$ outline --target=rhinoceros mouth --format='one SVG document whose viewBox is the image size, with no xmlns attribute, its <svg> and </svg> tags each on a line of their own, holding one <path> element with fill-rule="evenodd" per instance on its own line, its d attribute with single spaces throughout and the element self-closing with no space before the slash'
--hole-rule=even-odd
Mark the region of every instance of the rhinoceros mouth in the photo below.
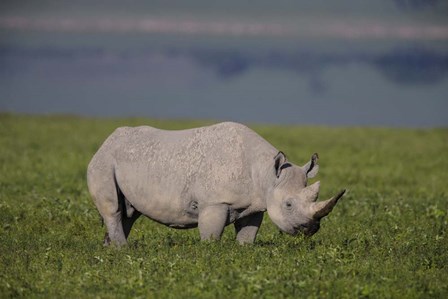
<svg viewBox="0 0 448 299">
<path fill-rule="evenodd" d="M 283 229 L 281 230 L 288 234 L 292 236 L 294 236 L 298 235 L 300 231 L 297 227 L 291 226 L 291 228 L 287 229 Z"/>
<path fill-rule="evenodd" d="M 295 236 L 297 236 L 299 234 L 299 230 L 295 229 L 294 230 L 291 234 L 290 232 L 290 235 Z"/>
</svg>

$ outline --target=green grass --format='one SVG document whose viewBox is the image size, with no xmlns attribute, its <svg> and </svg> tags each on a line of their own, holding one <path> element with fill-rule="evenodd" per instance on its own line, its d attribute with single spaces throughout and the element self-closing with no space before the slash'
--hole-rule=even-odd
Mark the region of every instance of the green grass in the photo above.
<svg viewBox="0 0 448 299">
<path fill-rule="evenodd" d="M 288 155 L 289 160 L 303 165 L 315 151 L 320 154 L 321 199 L 328 198 L 342 188 L 350 190 L 328 217 L 323 220 L 320 231 L 310 239 L 280 234 L 266 214 L 255 245 L 241 246 L 234 241 L 233 227 L 228 227 L 221 242 L 200 242 L 197 229 L 180 231 L 168 228 L 142 217 L 136 223 L 129 239 L 130 247 L 119 250 L 101 246 L 105 230 L 87 191 L 85 173 L 88 162 L 105 138 L 118 126 L 147 124 L 169 129 L 199 126 L 206 123 L 198 121 L 158 121 L 143 119 L 87 119 L 72 117 L 35 117 L 2 114 L 0 118 L 0 297 L 103 298 L 137 297 L 144 298 L 354 298 L 448 298 L 448 129 L 423 130 L 405 129 L 254 126 L 255 130 Z"/>
</svg>

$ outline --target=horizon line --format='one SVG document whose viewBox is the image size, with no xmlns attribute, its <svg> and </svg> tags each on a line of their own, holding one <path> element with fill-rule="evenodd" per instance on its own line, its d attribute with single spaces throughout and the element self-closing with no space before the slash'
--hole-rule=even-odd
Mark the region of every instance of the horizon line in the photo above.
<svg viewBox="0 0 448 299">
<path fill-rule="evenodd" d="M 385 39 L 444 41 L 448 40 L 448 25 L 399 23 L 394 24 L 369 20 L 326 20 L 314 21 L 306 20 L 300 24 L 291 22 L 251 21 L 208 20 L 192 18 L 164 17 L 128 18 L 76 18 L 54 17 L 49 18 L 37 17 L 9 16 L 0 18 L 0 28 L 8 30 L 77 33 L 127 33 L 181 35 L 231 37 L 256 37 L 301 38 L 366 40 Z"/>
</svg>

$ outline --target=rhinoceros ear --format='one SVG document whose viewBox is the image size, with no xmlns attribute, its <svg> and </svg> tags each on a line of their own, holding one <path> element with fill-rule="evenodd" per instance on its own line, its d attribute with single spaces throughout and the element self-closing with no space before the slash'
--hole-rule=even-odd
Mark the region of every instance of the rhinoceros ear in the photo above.
<svg viewBox="0 0 448 299">
<path fill-rule="evenodd" d="M 274 158 L 275 161 L 274 166 L 276 176 L 278 179 L 280 175 L 282 170 L 283 169 L 291 165 L 287 162 L 287 160 L 286 155 L 281 151 L 279 151 L 277 155 Z"/>
<path fill-rule="evenodd" d="M 316 175 L 317 175 L 319 169 L 318 160 L 318 154 L 316 153 L 315 152 L 312 156 L 310 161 L 302 167 L 304 170 L 306 174 L 307 178 L 312 178 Z"/>
</svg>

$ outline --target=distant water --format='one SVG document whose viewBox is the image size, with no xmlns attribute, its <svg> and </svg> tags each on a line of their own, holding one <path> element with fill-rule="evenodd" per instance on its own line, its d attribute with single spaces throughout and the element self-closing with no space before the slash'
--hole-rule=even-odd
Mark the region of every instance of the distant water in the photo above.
<svg viewBox="0 0 448 299">
<path fill-rule="evenodd" d="M 288 124 L 350 125 L 421 127 L 448 126 L 448 52 L 442 48 L 419 44 L 397 44 L 380 47 L 337 47 L 305 46 L 298 42 L 286 45 L 266 42 L 261 47 L 235 43 L 224 46 L 208 42 L 182 44 L 176 43 L 133 45 L 114 47 L 98 44 L 86 46 L 30 45 L 2 44 L 0 40 L 0 111 L 40 114 L 64 113 L 91 116 L 140 116 L 160 118 L 192 118 Z"/>
</svg>

